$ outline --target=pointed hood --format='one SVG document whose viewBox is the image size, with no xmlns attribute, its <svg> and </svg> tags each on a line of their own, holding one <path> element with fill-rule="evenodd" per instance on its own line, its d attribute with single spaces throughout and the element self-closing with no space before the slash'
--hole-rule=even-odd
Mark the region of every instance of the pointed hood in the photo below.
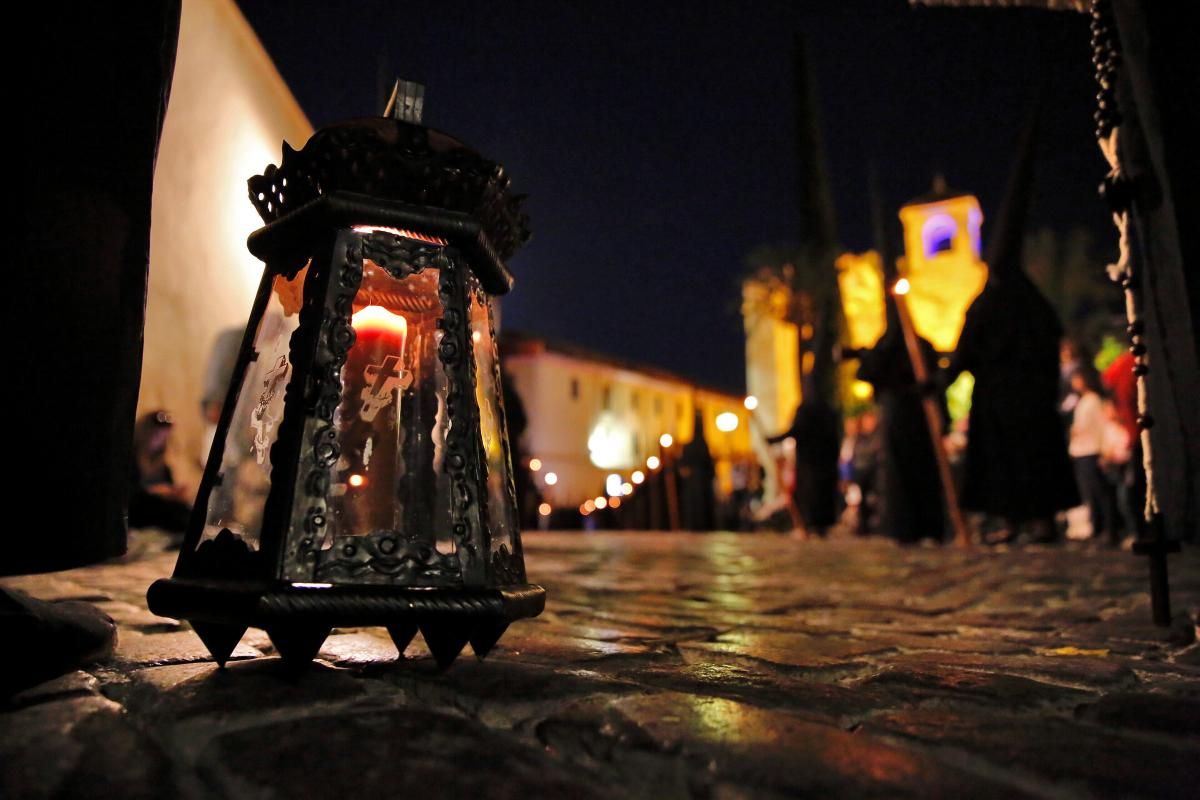
<svg viewBox="0 0 1200 800">
<path fill-rule="evenodd" d="M 1041 101 L 1040 95 L 1035 99 L 1031 113 L 1022 133 L 1003 203 L 997 218 L 985 259 L 989 269 L 989 282 L 999 282 L 1022 273 L 1024 228 L 1032 195 Z"/>
<path fill-rule="evenodd" d="M 799 237 L 800 246 L 815 253 L 822 253 L 834 247 L 836 241 L 835 220 L 825 163 L 825 157 L 820 127 L 819 106 L 816 87 L 803 34 L 796 34 L 794 41 L 794 91 L 797 198 Z"/>
<path fill-rule="evenodd" d="M 884 303 L 886 312 L 886 324 L 884 337 L 891 333 L 898 333 L 900 324 L 895 299 L 890 290 L 898 277 L 895 252 L 889 230 L 888 220 L 884 210 L 885 206 L 880 189 L 877 170 L 872 162 L 868 172 L 870 209 L 872 224 L 874 244 L 880 258 L 883 282 Z"/>
<path fill-rule="evenodd" d="M 835 399 L 834 382 L 837 364 L 835 348 L 840 338 L 840 298 L 837 292 L 826 292 L 821 301 L 822 308 L 811 351 L 813 355 L 812 369 L 802 376 L 802 398 L 805 403 L 817 398 L 823 403 L 828 404 Z"/>
</svg>

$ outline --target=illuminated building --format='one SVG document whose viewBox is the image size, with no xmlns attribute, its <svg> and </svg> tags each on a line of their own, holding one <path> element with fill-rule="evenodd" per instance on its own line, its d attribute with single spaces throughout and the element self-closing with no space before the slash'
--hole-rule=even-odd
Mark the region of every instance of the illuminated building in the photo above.
<svg viewBox="0 0 1200 800">
<path fill-rule="evenodd" d="M 911 200 L 899 210 L 904 231 L 905 255 L 899 265 L 900 274 L 908 279 L 911 287 L 906 298 L 916 331 L 942 353 L 955 350 L 967 308 L 986 282 L 987 270 L 980 256 L 980 238 L 983 216 L 977 199 L 972 195 L 948 190 L 939 175 L 931 193 Z"/>
<path fill-rule="evenodd" d="M 980 257 L 980 233 L 982 214 L 975 196 L 947 190 L 939 180 L 933 192 L 913 200 L 903 206 L 899 213 L 904 233 L 905 255 L 898 263 L 899 274 L 909 281 L 909 290 L 906 297 L 916 330 L 940 352 L 952 352 L 955 348 L 967 308 L 986 282 L 987 269 Z M 871 347 L 884 332 L 885 324 L 881 265 L 878 253 L 870 251 L 861 254 L 846 253 L 836 261 L 846 323 L 848 346 L 855 349 Z"/>
<path fill-rule="evenodd" d="M 898 271 L 910 285 L 906 298 L 916 331 L 942 353 L 954 351 L 967 308 L 986 282 L 987 269 L 980 257 L 981 211 L 975 196 L 948 190 L 939 177 L 932 192 L 907 202 L 900 210 L 906 254 L 898 261 Z M 747 382 L 749 392 L 764 399 L 759 414 L 764 424 L 779 430 L 787 428 L 799 400 L 798 331 L 784 316 L 791 298 L 786 287 L 754 277 L 743 284 L 743 313 L 746 331 Z M 862 253 L 844 253 L 835 262 L 845 321 L 845 346 L 852 349 L 871 348 L 886 329 L 880 254 L 872 250 Z M 870 386 L 855 381 L 850 387 L 856 402 L 870 398 Z"/>
<path fill-rule="evenodd" d="M 174 412 L 174 448 L 170 461 L 177 480 L 198 481 L 203 428 L 200 406 L 204 370 L 213 342 L 223 329 L 243 328 L 263 267 L 246 249 L 246 236 L 262 224 L 248 200 L 246 179 L 280 158 L 280 141 L 285 139 L 297 148 L 310 138 L 312 127 L 233 0 L 190 0 L 183 4 L 176 63 L 156 166 L 153 190 L 149 281 L 139 413 L 164 407 Z"/>
<path fill-rule="evenodd" d="M 662 434 L 670 434 L 675 450 L 693 438 L 694 412 L 698 410 L 704 422 L 704 433 L 716 465 L 719 487 L 724 494 L 730 492 L 732 464 L 752 457 L 749 413 L 744 406 L 744 397 L 707 388 L 664 370 L 608 356 L 571 345 L 507 331 L 501 338 L 503 368 L 523 402 L 528 423 L 524 436 L 524 451 L 540 460 L 543 472 L 552 471 L 557 478 L 553 486 L 535 477 L 544 496 L 555 507 L 579 506 L 602 491 L 614 473 L 636 493 L 634 472 L 657 468 Z"/>
</svg>

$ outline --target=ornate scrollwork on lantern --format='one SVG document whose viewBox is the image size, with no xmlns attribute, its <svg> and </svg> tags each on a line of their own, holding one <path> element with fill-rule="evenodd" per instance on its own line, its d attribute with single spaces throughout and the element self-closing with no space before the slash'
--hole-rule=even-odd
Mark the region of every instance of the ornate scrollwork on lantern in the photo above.
<svg viewBox="0 0 1200 800">
<path fill-rule="evenodd" d="M 250 199 L 265 222 L 275 220 L 326 194 L 340 191 L 389 198 L 397 201 L 467 213 L 479 220 L 502 261 L 508 259 L 529 237 L 528 218 L 519 210 L 524 197 L 510 194 L 511 183 L 502 166 L 479 155 L 452 137 L 435 130 L 389 118 L 365 118 L 331 126 L 316 132 L 299 152 L 284 143 L 281 165 L 269 165 L 263 174 L 249 179 Z"/>
</svg>

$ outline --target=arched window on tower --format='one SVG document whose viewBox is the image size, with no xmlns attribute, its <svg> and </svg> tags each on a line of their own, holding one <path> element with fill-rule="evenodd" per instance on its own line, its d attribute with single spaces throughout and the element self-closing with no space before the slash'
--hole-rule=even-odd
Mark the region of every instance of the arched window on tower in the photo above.
<svg viewBox="0 0 1200 800">
<path fill-rule="evenodd" d="M 954 238 L 957 232 L 957 226 L 952 217 L 943 213 L 938 213 L 930 216 L 923 225 L 922 235 L 925 257 L 930 259 L 939 253 L 952 250 L 954 246 Z"/>
</svg>

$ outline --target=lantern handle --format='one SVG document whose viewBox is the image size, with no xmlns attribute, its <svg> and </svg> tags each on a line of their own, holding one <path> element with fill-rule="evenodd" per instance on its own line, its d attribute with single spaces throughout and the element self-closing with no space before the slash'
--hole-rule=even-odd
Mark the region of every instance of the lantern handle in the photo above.
<svg viewBox="0 0 1200 800">
<path fill-rule="evenodd" d="M 397 78 L 383 112 L 383 116 L 418 125 L 422 123 L 425 89 L 424 84 Z"/>
</svg>

